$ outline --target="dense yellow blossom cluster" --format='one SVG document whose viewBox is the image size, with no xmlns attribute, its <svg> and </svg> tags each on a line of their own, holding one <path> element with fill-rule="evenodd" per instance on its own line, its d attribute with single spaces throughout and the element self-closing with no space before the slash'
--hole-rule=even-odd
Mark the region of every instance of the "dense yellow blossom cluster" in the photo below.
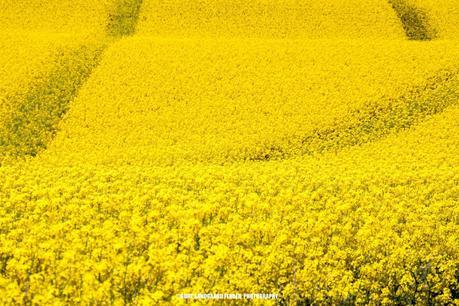
<svg viewBox="0 0 459 306">
<path fill-rule="evenodd" d="M 428 1 L 395 2 L 377 1 L 180 0 L 60 1 L 35 1 L 25 2 L 4 1 L 0 21 L 15 31 L 31 29 L 15 15 L 41 25 L 43 30 L 65 28 L 66 34 L 10 34 L 0 39 L 0 46 L 15 46 L 0 51 L 0 147 L 0 304 L 64 305 L 69 304 L 189 304 L 178 295 L 205 293 L 277 293 L 279 304 L 459 304 L 459 58 L 459 42 L 453 34 L 454 12 L 440 12 L 458 0 L 428 6 Z M 438 35 L 426 37 L 424 21 L 434 28 Z M 51 9 L 59 9 L 53 24 L 45 18 Z M 400 3 L 416 10 L 400 10 Z"/>
<path fill-rule="evenodd" d="M 131 165 L 115 166 L 50 163 L 38 159 L 26 166 L 18 165 L 0 169 L 2 198 L 8 199 L 1 209 L 4 276 L 3 285 L 11 294 L 4 301 L 19 301 L 29 287 L 29 298 L 46 304 L 56 299 L 87 303 L 98 301 L 166 301 L 179 292 L 232 292 L 261 291 L 276 292 L 289 302 L 299 299 L 334 303 L 345 300 L 358 302 L 399 301 L 404 303 L 434 301 L 441 303 L 451 300 L 457 289 L 457 267 L 459 263 L 457 205 L 459 159 L 457 154 L 459 109 L 455 107 L 409 130 L 380 141 L 334 154 L 325 154 L 319 158 L 305 157 L 281 161 L 236 163 L 224 166 L 213 165 L 160 167 Z"/>
</svg>

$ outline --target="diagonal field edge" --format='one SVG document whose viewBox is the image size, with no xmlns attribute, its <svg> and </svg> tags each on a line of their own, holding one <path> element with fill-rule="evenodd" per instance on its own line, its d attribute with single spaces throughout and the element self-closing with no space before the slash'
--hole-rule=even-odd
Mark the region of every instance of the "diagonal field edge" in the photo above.
<svg viewBox="0 0 459 306">
<path fill-rule="evenodd" d="M 135 31 L 140 12 L 144 0 L 118 0 L 114 13 L 110 14 L 108 23 L 107 28 L 107 34 L 112 37 L 118 37 L 129 36 L 135 33 Z"/>
<path fill-rule="evenodd" d="M 142 0 L 118 0 L 114 12 L 110 14 L 106 34 L 110 39 L 91 46 L 83 46 L 67 55 L 57 56 L 55 60 L 57 64 L 52 72 L 47 76 L 46 80 L 29 89 L 24 95 L 17 95 L 22 99 L 14 105 L 19 105 L 17 110 L 8 120 L 0 131 L 0 166 L 4 160 L 17 157 L 36 156 L 40 151 L 45 150 L 48 144 L 54 137 L 57 131 L 58 124 L 68 110 L 71 102 L 77 96 L 80 89 L 91 75 L 93 71 L 99 64 L 103 54 L 110 44 L 123 37 L 134 34 L 142 3 Z M 13 101 L 16 97 L 10 97 Z"/>
<path fill-rule="evenodd" d="M 104 47 L 98 46 L 92 47 L 84 46 L 65 55 L 58 56 L 55 60 L 58 64 L 46 79 L 28 90 L 23 98 L 15 104 L 19 106 L 0 131 L 0 162 L 2 157 L 36 156 L 40 150 L 44 149 L 55 133 L 58 123 L 68 109 L 70 103 L 77 95 L 80 88 L 90 76 L 93 70 L 99 63 Z"/>
<path fill-rule="evenodd" d="M 359 124 L 341 129 L 331 129 L 322 131 L 315 135 L 307 137 L 302 140 L 303 153 L 308 154 L 333 150 L 339 150 L 343 148 L 357 145 L 373 141 L 381 138 L 389 134 L 397 132 L 411 127 L 418 124 L 430 116 L 437 114 L 443 111 L 449 106 L 455 104 L 459 101 L 459 71 L 444 70 L 440 72 L 435 76 L 428 79 L 424 85 L 413 88 L 405 94 L 397 98 L 387 98 L 383 107 L 376 105 L 373 106 L 369 105 L 362 109 L 357 110 L 354 116 L 359 119 Z"/>
</svg>

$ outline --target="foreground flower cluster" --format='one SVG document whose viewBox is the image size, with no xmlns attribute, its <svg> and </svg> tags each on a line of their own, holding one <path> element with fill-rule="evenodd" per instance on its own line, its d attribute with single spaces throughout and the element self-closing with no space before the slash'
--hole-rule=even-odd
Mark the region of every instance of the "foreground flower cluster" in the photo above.
<svg viewBox="0 0 459 306">
<path fill-rule="evenodd" d="M 40 13 L 57 5 L 64 11 L 54 24 L 70 20 L 65 34 L 11 34 L 0 43 L 18 49 L 18 56 L 0 49 L 3 77 L 0 81 L 0 304 L 186 304 L 180 294 L 276 293 L 280 304 L 446 304 L 459 302 L 459 70 L 459 37 L 453 34 L 452 14 L 434 15 L 451 4 L 431 5 L 429 1 L 413 0 L 437 26 L 439 41 L 407 41 L 403 27 L 389 3 L 382 1 L 311 1 L 301 5 L 294 1 L 143 1 L 135 36 L 114 40 L 131 32 L 135 23 L 127 18 L 138 13 L 139 1 L 60 1 L 35 1 Z M 13 28 L 15 5 L 12 1 L 3 15 Z M 49 30 L 48 21 L 41 21 L 26 12 L 24 16 Z M 93 17 L 82 18 L 92 6 Z"/>
</svg>

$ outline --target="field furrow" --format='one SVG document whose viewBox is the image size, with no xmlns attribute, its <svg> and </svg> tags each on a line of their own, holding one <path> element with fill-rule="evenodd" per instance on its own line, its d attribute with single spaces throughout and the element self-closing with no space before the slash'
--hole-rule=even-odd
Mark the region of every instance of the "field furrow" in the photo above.
<svg viewBox="0 0 459 306">
<path fill-rule="evenodd" d="M 68 300 L 81 295 L 84 303 L 96 300 L 125 300 L 131 303 L 137 293 L 136 302 L 180 302 L 173 296 L 177 292 L 197 292 L 208 289 L 232 292 L 259 291 L 276 292 L 287 302 L 312 300 L 325 303 L 336 303 L 345 299 L 360 303 L 386 299 L 404 302 L 427 301 L 427 294 L 436 293 L 436 301 L 447 301 L 449 296 L 429 287 L 428 278 L 454 289 L 459 253 L 454 236 L 457 232 L 458 158 L 453 149 L 458 147 L 458 109 L 455 105 L 412 129 L 371 144 L 316 158 L 306 157 L 266 163 L 237 163 L 225 166 L 205 165 L 198 167 L 192 165 L 165 167 L 126 165 L 97 166 L 81 163 L 62 165 L 35 160 L 26 167 L 18 165 L 1 168 L 0 195 L 4 202 L 1 211 L 3 246 L 2 266 L 14 283 L 9 287 L 14 296 L 29 286 L 35 292 L 43 292 L 52 285 L 59 299 Z M 53 285 L 40 280 L 56 273 L 60 274 Z M 426 278 L 415 282 L 410 273 L 426 273 Z M 27 239 L 20 239 L 26 227 L 29 233 Z M 36 271 L 33 278 L 27 279 L 27 271 Z M 4 302 L 12 301 L 3 295 Z M 23 250 L 19 258 L 16 250 Z"/>
<path fill-rule="evenodd" d="M 82 1 L 79 5 L 80 13 L 70 9 L 70 3 L 47 2 L 35 4 L 37 10 L 68 9 L 68 13 L 54 19 L 53 29 L 40 15 L 28 15 L 18 10 L 24 6 L 9 4 L 4 17 L 11 17 L 17 14 L 30 18 L 28 22 L 37 24 L 37 29 L 41 32 L 15 32 L 14 24 L 9 21 L 4 45 L 14 44 L 18 39 L 21 44 L 15 48 L 27 48 L 22 50 L 23 57 L 15 58 L 12 66 L 10 62 L 18 50 L 5 50 L 2 58 L 6 63 L 5 72 L 12 73 L 16 66 L 27 64 L 27 68 L 14 73 L 19 74 L 13 81 L 4 80 L 6 89 L 2 92 L 0 108 L 0 163 L 23 157 L 33 157 L 46 148 L 56 133 L 58 123 L 66 113 L 72 100 L 76 97 L 80 88 L 91 74 L 105 48 L 114 41 L 124 36 L 133 34 L 140 9 L 141 1 L 107 1 L 98 4 L 93 16 L 72 15 L 88 13 L 87 9 L 96 3 Z M 71 18 L 84 19 L 84 24 L 78 24 L 78 29 L 87 29 L 88 33 L 82 33 L 64 25 L 63 22 L 69 22 Z M 17 87 L 13 89 L 6 86 L 15 84 Z M 15 25 L 21 29 L 27 29 L 22 25 Z M 44 58 L 37 61 L 34 56 Z M 55 34 L 65 30 L 65 34 Z M 30 9 L 34 6 L 30 5 L 26 9 Z M 37 46 L 43 48 L 34 50 Z M 46 51 L 44 56 L 40 52 Z M 30 81 L 26 81 L 29 76 Z"/>
<path fill-rule="evenodd" d="M 5 98 L 8 103 L 13 108 L 8 116 L 1 121 L 0 138 L 0 161 L 25 156 L 36 156 L 53 138 L 60 120 L 68 109 L 70 102 L 76 97 L 78 90 L 90 75 L 93 69 L 98 63 L 103 46 L 99 44 L 85 44 L 80 47 L 68 50 L 51 59 L 53 67 L 40 81 Z"/>
</svg>

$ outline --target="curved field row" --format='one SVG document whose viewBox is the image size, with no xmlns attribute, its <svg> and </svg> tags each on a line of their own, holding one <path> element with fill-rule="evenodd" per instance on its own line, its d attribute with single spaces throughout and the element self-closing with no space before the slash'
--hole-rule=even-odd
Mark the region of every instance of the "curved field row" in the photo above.
<svg viewBox="0 0 459 306">
<path fill-rule="evenodd" d="M 400 39 L 405 36 L 400 22 L 388 2 L 379 0 L 361 1 L 330 1 L 320 0 L 296 1 L 292 0 L 280 1 L 273 1 L 259 0 L 254 1 L 234 0 L 205 0 L 201 1 L 187 0 L 169 0 L 165 1 L 145 0 L 143 6 L 139 24 L 138 33 L 147 35 L 191 37 L 189 36 L 248 37 L 281 38 L 291 37 L 302 38 L 369 38 Z"/>
<path fill-rule="evenodd" d="M 47 133 L 47 126 L 41 126 L 32 137 L 40 139 L 31 140 L 29 135 L 22 134 L 21 130 L 24 124 L 33 125 L 45 116 L 50 117 L 55 116 L 56 109 L 62 107 L 63 95 L 74 95 L 66 91 L 66 86 L 77 86 L 79 77 L 83 74 L 82 68 L 75 63 L 83 57 L 88 57 L 96 48 L 98 43 L 85 37 L 65 34 L 23 34 L 19 35 L 5 34 L 0 40 L 1 47 L 0 56 L 0 64 L 4 77 L 0 81 L 0 160 L 9 155 L 23 155 L 14 153 L 13 151 L 33 151 L 38 148 L 26 142 L 33 141 L 40 142 L 42 140 L 38 133 Z M 57 71 L 61 71 L 61 74 L 74 74 L 71 81 L 63 75 L 56 76 Z M 54 108 L 50 105 L 45 109 L 39 105 L 44 104 L 46 99 L 48 104 L 54 104 Z M 35 111 L 35 115 L 26 115 L 28 108 L 31 112 Z M 22 141 L 24 145 L 18 145 L 18 141 Z M 16 119 L 24 121 L 20 124 Z M 73 60 L 74 64 L 69 63 Z M 40 116 L 37 111 L 41 112 Z"/>
<path fill-rule="evenodd" d="M 416 86 L 394 97 L 384 97 L 366 105 L 361 109 L 356 109 L 345 121 L 337 120 L 334 125 L 324 129 L 317 129 L 301 141 L 301 151 L 305 154 L 314 154 L 327 151 L 337 151 L 345 147 L 363 144 L 410 127 L 434 114 L 441 112 L 450 105 L 457 105 L 459 101 L 459 66 L 443 69 L 434 76 L 427 79 L 425 83 Z M 350 118 L 355 118 L 352 123 Z"/>
<path fill-rule="evenodd" d="M 421 18 L 437 18 L 432 10 L 413 4 L 418 12 L 410 25 L 385 1 L 341 1 L 143 0 L 136 0 L 18 1 L 5 0 L 0 5 L 0 22 L 10 34 L 27 31 L 66 32 L 72 38 L 83 36 L 90 39 L 68 43 L 58 35 L 31 34 L 30 44 L 18 37 L 5 39 L 5 47 L 18 40 L 12 51 L 0 50 L 0 70 L 13 79 L 0 82 L 0 304 L 188 304 L 175 295 L 182 293 L 276 293 L 281 304 L 447 304 L 459 301 L 459 106 L 458 43 L 453 38 L 454 13 L 445 11 L 432 25 L 443 40 L 419 42 L 405 40 L 413 27 L 426 25 Z M 139 35 L 114 41 L 133 32 L 137 25 Z M 28 160 L 14 159 L 25 154 L 36 156 Z M 434 8 L 448 7 L 452 2 L 444 2 Z"/>
<path fill-rule="evenodd" d="M 125 163 L 165 165 L 180 163 L 223 163 L 263 158 L 279 158 L 323 151 L 320 141 L 326 146 L 343 147 L 348 128 L 361 129 L 351 137 L 356 145 L 381 136 L 396 128 L 408 127 L 408 121 L 423 114 L 435 112 L 454 102 L 458 95 L 454 90 L 456 83 L 445 74 L 438 79 L 430 79 L 457 59 L 457 43 L 439 42 L 427 44 L 398 41 L 375 42 L 369 41 L 327 41 L 205 40 L 149 39 L 133 37 L 115 44 L 107 51 L 101 64 L 73 104 L 57 138 L 45 155 L 72 163 L 79 160 L 101 164 Z M 327 140 L 320 134 L 336 127 L 343 141 Z M 426 84 L 439 90 L 428 89 L 409 92 Z M 408 94 L 404 99 L 398 99 L 401 93 Z M 453 92 L 454 96 L 448 96 L 448 90 Z M 396 121 L 398 126 L 394 127 L 391 121 Z"/>
<path fill-rule="evenodd" d="M 114 8 L 112 12 L 109 17 L 109 20 L 107 26 L 107 34 L 111 36 L 116 37 L 128 36 L 134 34 L 137 24 L 140 12 L 144 0 L 116 0 Z"/>
<path fill-rule="evenodd" d="M 2 26 L 2 31 L 21 32 L 29 31 L 34 32 L 57 33 L 75 33 L 97 35 L 104 35 L 106 30 L 109 15 L 112 11 L 117 0 L 48 0 L 44 1 L 40 0 L 19 1 L 13 0 L 2 0 L 0 7 L 0 23 Z"/>
</svg>

